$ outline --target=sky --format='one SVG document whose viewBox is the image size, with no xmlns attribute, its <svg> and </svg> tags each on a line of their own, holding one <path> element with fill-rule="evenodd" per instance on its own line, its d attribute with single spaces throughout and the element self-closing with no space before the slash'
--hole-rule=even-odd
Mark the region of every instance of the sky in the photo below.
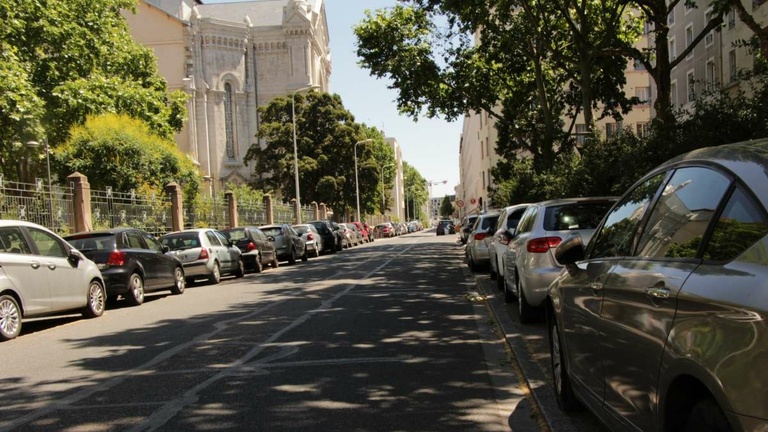
<svg viewBox="0 0 768 432">
<path fill-rule="evenodd" d="M 399 115 L 396 106 L 397 91 L 388 89 L 388 81 L 374 78 L 357 64 L 355 38 L 352 28 L 365 17 L 365 11 L 394 6 L 397 0 L 325 0 L 327 19 L 329 30 L 332 71 L 330 79 L 330 92 L 340 95 L 345 107 L 355 118 L 357 122 L 376 127 L 384 132 L 386 136 L 395 138 L 401 147 L 403 160 L 416 168 L 423 177 L 434 184 L 431 191 L 434 198 L 454 194 L 454 188 L 459 182 L 459 145 L 462 126 L 461 119 L 451 123 L 436 119 L 421 118 L 416 122 L 409 117 Z M 202 0 L 206 4 L 230 2 L 238 0 Z"/>
</svg>

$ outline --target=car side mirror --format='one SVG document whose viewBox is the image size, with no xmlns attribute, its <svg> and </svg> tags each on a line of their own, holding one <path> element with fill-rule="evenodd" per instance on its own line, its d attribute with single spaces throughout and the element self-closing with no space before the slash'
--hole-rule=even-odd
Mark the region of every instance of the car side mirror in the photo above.
<svg viewBox="0 0 768 432">
<path fill-rule="evenodd" d="M 84 257 L 80 252 L 74 249 L 69 250 L 68 260 L 74 269 L 78 267 L 79 263 Z"/>
<path fill-rule="evenodd" d="M 170 250 L 169 246 L 165 245 L 162 245 L 161 249 L 162 253 L 166 253 L 170 251 Z"/>
<path fill-rule="evenodd" d="M 559 263 L 564 265 L 573 264 L 584 259 L 586 254 L 586 250 L 584 246 L 582 236 L 578 233 L 573 233 L 560 243 L 555 251 L 555 258 Z"/>
<path fill-rule="evenodd" d="M 504 238 L 508 243 L 510 241 L 515 237 L 516 233 L 516 228 L 510 228 L 505 230 L 504 231 L 503 229 L 502 234 Z"/>
</svg>

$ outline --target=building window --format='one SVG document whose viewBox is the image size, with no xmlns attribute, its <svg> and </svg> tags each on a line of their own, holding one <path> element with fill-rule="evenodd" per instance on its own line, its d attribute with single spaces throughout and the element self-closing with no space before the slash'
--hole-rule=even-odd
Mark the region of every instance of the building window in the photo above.
<svg viewBox="0 0 768 432">
<path fill-rule="evenodd" d="M 650 87 L 636 87 L 635 90 L 635 95 L 638 99 L 641 105 L 642 104 L 648 104 L 650 101 Z"/>
<path fill-rule="evenodd" d="M 675 107 L 679 105 L 677 92 L 677 87 L 676 80 L 671 81 L 670 90 L 670 101 L 673 107 Z"/>
<path fill-rule="evenodd" d="M 735 11 L 732 9 L 728 12 L 727 17 L 728 29 L 732 29 L 735 27 L 736 21 Z"/>
<path fill-rule="evenodd" d="M 668 48 L 669 52 L 669 60 L 672 61 L 677 57 L 676 52 L 676 45 L 674 37 L 673 37 L 669 39 L 669 44 Z"/>
<path fill-rule="evenodd" d="M 647 122 L 640 122 L 636 123 L 636 133 L 637 137 L 644 138 L 642 137 L 647 137 L 649 133 L 649 123 Z"/>
<path fill-rule="evenodd" d="M 705 37 L 705 47 L 707 47 L 711 46 L 714 42 L 714 30 L 710 30 L 708 33 Z M 706 24 L 710 24 L 709 23 L 713 17 L 713 12 L 711 8 L 707 10 L 705 14 L 706 18 Z"/>
<path fill-rule="evenodd" d="M 737 77 L 736 56 L 736 50 L 730 50 L 728 54 L 729 68 L 729 82 L 732 83 L 737 81 Z"/>
<path fill-rule="evenodd" d="M 693 26 L 692 24 L 687 26 L 685 30 L 686 42 L 686 49 L 688 49 L 693 43 L 694 36 L 693 31 Z M 694 49 L 692 49 L 686 57 L 688 59 L 692 58 L 694 53 Z"/>
<path fill-rule="evenodd" d="M 695 99 L 696 94 L 695 93 L 695 80 L 694 71 L 689 71 L 686 76 L 687 78 L 687 101 L 692 103 Z"/>
<path fill-rule="evenodd" d="M 231 84 L 225 84 L 224 101 L 225 126 L 226 142 L 226 154 L 229 159 L 235 159 L 234 134 L 233 111 L 233 95 Z"/>
<path fill-rule="evenodd" d="M 714 58 L 709 58 L 706 63 L 705 67 L 706 71 L 706 81 L 709 86 L 717 85 L 716 72 L 716 67 L 715 63 Z"/>
<path fill-rule="evenodd" d="M 490 158 L 490 142 L 488 137 L 486 137 L 485 141 L 486 149 L 486 153 Z"/>
<path fill-rule="evenodd" d="M 576 138 L 576 142 L 580 144 L 582 144 L 586 142 L 587 134 L 587 128 L 586 124 L 576 124 L 575 130 Z"/>
<path fill-rule="evenodd" d="M 636 72 L 637 71 L 645 70 L 645 67 L 643 63 L 637 59 L 636 58 L 633 62 L 633 68 Z"/>
<path fill-rule="evenodd" d="M 606 137 L 611 137 L 615 135 L 619 132 L 618 123 L 607 123 L 606 126 Z"/>
<path fill-rule="evenodd" d="M 673 7 L 669 12 L 668 17 L 668 26 L 672 26 L 675 22 L 675 12 Z"/>
</svg>

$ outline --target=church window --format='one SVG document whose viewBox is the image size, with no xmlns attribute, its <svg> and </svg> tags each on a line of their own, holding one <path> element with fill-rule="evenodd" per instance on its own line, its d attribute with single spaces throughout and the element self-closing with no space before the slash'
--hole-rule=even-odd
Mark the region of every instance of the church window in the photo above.
<svg viewBox="0 0 768 432">
<path fill-rule="evenodd" d="M 225 83 L 224 106 L 226 137 L 226 154 L 229 159 L 234 159 L 235 157 L 234 139 L 233 108 L 232 86 L 228 83 L 226 85 Z"/>
</svg>

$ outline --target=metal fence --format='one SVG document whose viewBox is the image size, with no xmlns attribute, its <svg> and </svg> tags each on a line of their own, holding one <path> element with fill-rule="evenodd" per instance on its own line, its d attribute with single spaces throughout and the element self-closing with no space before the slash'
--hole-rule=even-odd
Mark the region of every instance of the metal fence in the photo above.
<svg viewBox="0 0 768 432">
<path fill-rule="evenodd" d="M 197 204 L 193 205 L 185 202 L 183 211 L 184 215 L 184 229 L 197 228 L 206 228 L 223 229 L 228 227 L 229 215 L 229 208 L 223 195 L 218 195 L 214 197 L 203 196 Z"/>
<path fill-rule="evenodd" d="M 289 204 L 283 203 L 273 204 L 273 215 L 274 223 L 293 223 L 294 217 L 293 206 Z"/>
<path fill-rule="evenodd" d="M 126 193 L 113 191 L 111 187 L 107 187 L 106 190 L 91 190 L 91 216 L 94 229 L 121 227 L 130 227 L 139 228 L 158 236 L 166 233 L 172 230 L 171 205 L 169 198 L 165 194 L 145 193 L 137 193 L 134 189 Z"/>
<path fill-rule="evenodd" d="M 56 232 L 63 234 L 69 233 L 74 223 L 73 216 L 72 193 L 71 187 L 62 187 L 54 184 L 49 190 L 43 179 L 36 179 L 35 183 L 27 183 L 8 181 L 0 173 L 0 218 L 7 219 L 26 220 L 49 228 Z"/>
<path fill-rule="evenodd" d="M 238 223 L 242 226 L 259 226 L 267 224 L 267 210 L 265 204 L 261 201 L 244 200 L 242 201 L 238 199 L 237 203 Z"/>
</svg>

